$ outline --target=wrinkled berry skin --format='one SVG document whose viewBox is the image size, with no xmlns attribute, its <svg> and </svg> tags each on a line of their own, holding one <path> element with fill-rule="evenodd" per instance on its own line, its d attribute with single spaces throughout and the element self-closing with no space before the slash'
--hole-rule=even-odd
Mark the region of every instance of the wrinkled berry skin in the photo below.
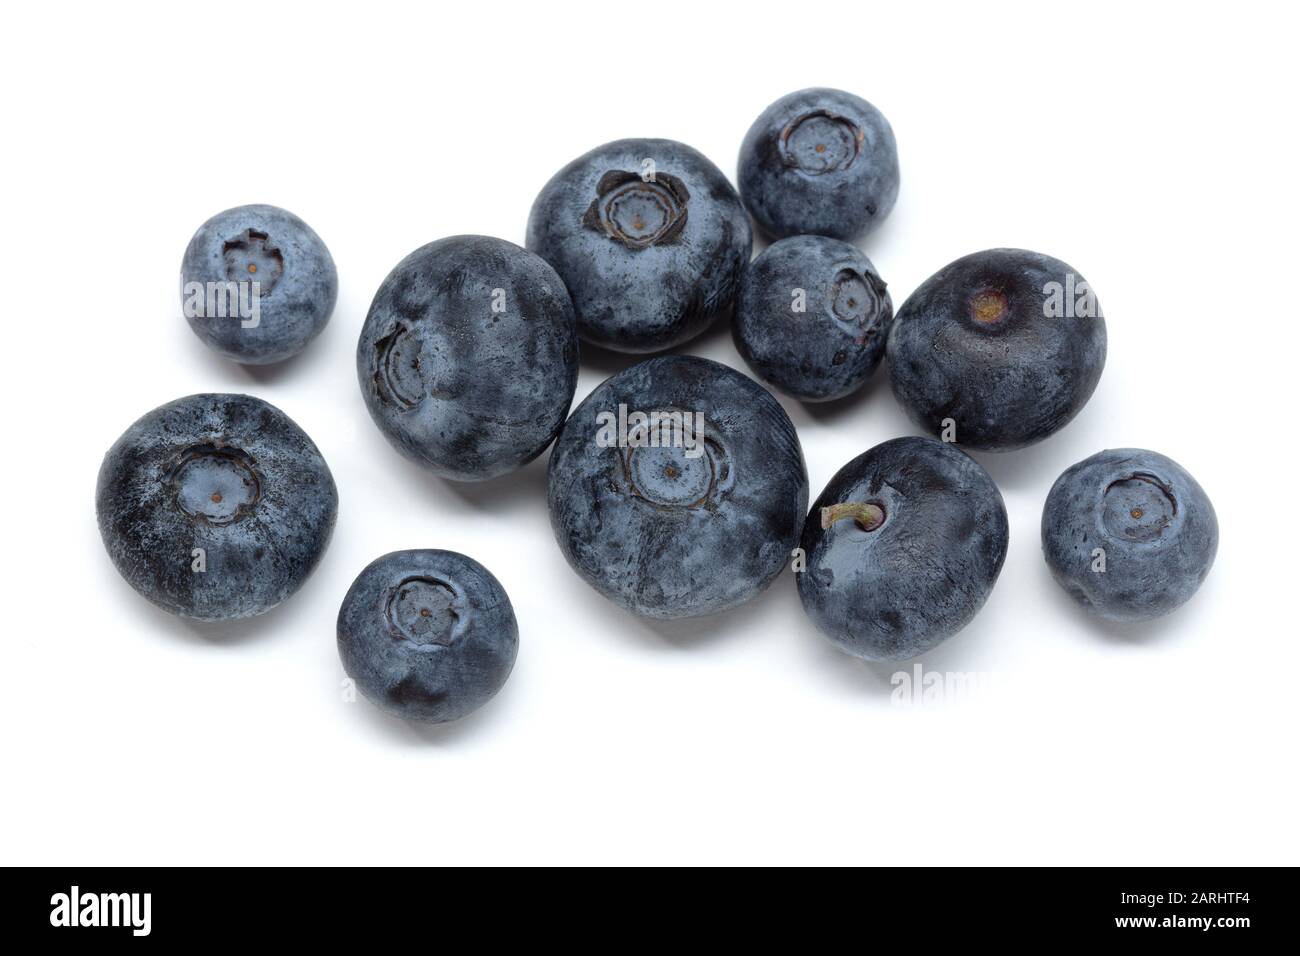
<svg viewBox="0 0 1300 956">
<path fill-rule="evenodd" d="M 185 251 L 181 272 L 182 306 L 191 328 L 207 345 L 228 359 L 244 364 L 261 365 L 283 361 L 302 351 L 326 326 L 337 300 L 338 280 L 334 262 L 322 239 L 300 218 L 279 207 L 255 204 L 231 208 L 212 217 L 198 229 Z M 207 304 L 208 283 L 258 282 L 258 314 L 254 318 L 231 307 L 224 316 Z M 203 290 L 203 307 L 195 308 L 192 282 Z"/>
<path fill-rule="evenodd" d="M 892 129 L 881 112 L 861 98 L 836 89 L 812 88 L 788 94 L 769 106 L 750 127 L 741 147 L 738 166 L 739 194 L 763 234 L 776 239 L 802 234 L 826 236 L 852 242 L 875 228 L 890 214 L 898 194 L 900 178 L 896 144 Z"/>
<path fill-rule="evenodd" d="M 806 554 L 807 568 L 798 575 L 798 589 L 806 613 L 828 639 L 846 652 L 872 661 L 909 660 L 930 650 L 965 627 L 983 605 L 999 576 L 1008 548 L 1008 520 L 1002 496 L 984 468 L 954 446 L 929 438 L 907 437 L 881 443 L 848 463 L 838 471 L 809 511 L 800 543 Z M 875 506 L 878 525 L 869 531 L 852 516 L 841 516 L 824 529 L 822 509 L 847 503 Z"/>
<path fill-rule="evenodd" d="M 881 361 L 893 312 L 892 301 L 874 265 L 852 245 L 820 236 L 794 236 L 774 243 L 753 261 L 742 276 L 733 328 L 737 349 L 762 380 L 803 401 L 818 402 L 842 398 L 863 387 Z"/>
<path fill-rule="evenodd" d="M 201 621 L 233 620 L 267 612 L 295 592 L 317 565 L 330 540 L 337 514 L 338 494 L 329 469 L 312 440 L 280 410 L 258 398 L 235 394 L 197 394 L 165 404 L 137 420 L 107 452 L 99 473 L 96 494 L 97 519 L 104 544 L 119 572 L 141 595 L 172 614 Z M 195 549 L 202 549 L 206 569 L 197 571 Z"/>
<path fill-rule="evenodd" d="M 503 586 L 482 564 L 462 554 L 441 550 L 408 550 L 388 553 L 369 564 L 353 582 L 340 608 L 337 625 L 338 650 L 346 673 L 372 703 L 395 716 L 414 721 L 443 722 L 460 719 L 482 706 L 501 689 L 513 668 L 518 648 L 518 630 L 514 612 Z"/>
<path fill-rule="evenodd" d="M 731 315 L 740 275 L 751 254 L 752 236 L 749 220 L 732 185 L 712 162 L 689 146 L 666 139 L 625 139 L 602 145 L 566 165 L 543 188 L 529 213 L 526 246 L 553 265 L 570 291 L 583 340 L 620 352 L 645 353 L 664 350 L 698 336 L 716 320 Z"/>
<path fill-rule="evenodd" d="M 550 460 L 548 497 L 552 529 L 567 560 L 592 587 L 617 604 L 639 615 L 664 619 L 690 617 L 726 610 L 754 597 L 779 576 L 796 543 L 808 496 L 808 480 L 799 441 L 788 415 L 767 391 L 743 374 L 713 361 L 691 356 L 667 356 L 638 363 L 603 382 L 575 411 L 560 434 Z M 633 413 L 673 412 L 702 413 L 703 432 L 678 430 L 680 441 L 669 441 L 663 428 L 655 430 L 659 447 L 637 445 L 647 433 L 634 427 Z M 620 448 L 615 424 L 622 403 L 628 416 L 627 439 Z"/>
<path fill-rule="evenodd" d="M 1054 484 L 1045 503 L 1042 521 L 1042 542 L 1045 559 L 1057 582 L 1085 609 L 1112 622 L 1143 622 L 1171 612 L 1191 598 L 1212 568 L 1218 545 L 1218 522 L 1211 502 L 1196 480 L 1173 460 L 1150 450 L 1128 448 L 1103 451 L 1067 469 Z"/>
<path fill-rule="evenodd" d="M 899 308 L 886 346 L 893 390 L 899 402 L 918 425 L 943 438 L 945 418 L 953 421 L 957 444 L 990 451 L 1014 450 L 1042 440 L 1065 426 L 1082 409 L 1094 391 L 1105 363 L 1107 336 L 1099 305 L 1080 274 L 1058 259 L 1025 250 L 995 248 L 958 259 L 927 279 Z"/>
<path fill-rule="evenodd" d="M 380 285 L 364 324 L 357 348 L 357 373 L 369 414 L 397 451 L 444 478 L 460 481 L 482 481 L 516 470 L 539 455 L 551 442 L 566 418 L 577 382 L 578 348 L 572 305 L 562 280 L 544 260 L 509 242 L 485 236 L 455 236 L 427 244 L 404 258 Z"/>
</svg>

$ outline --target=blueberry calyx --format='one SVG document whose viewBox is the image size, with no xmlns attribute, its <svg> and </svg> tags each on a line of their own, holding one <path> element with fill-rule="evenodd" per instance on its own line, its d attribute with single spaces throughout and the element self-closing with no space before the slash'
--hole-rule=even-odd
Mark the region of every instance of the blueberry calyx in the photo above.
<svg viewBox="0 0 1300 956">
<path fill-rule="evenodd" d="M 886 283 L 869 271 L 846 267 L 837 273 L 832 283 L 831 298 L 831 310 L 835 320 L 856 334 L 855 345 L 864 345 L 876 332 L 887 290 Z"/>
<path fill-rule="evenodd" d="M 582 221 L 584 227 L 606 234 L 630 249 L 637 250 L 656 244 L 668 244 L 678 241 L 686 224 L 689 193 L 683 181 L 667 173 L 657 173 L 650 180 L 635 172 L 612 170 L 603 175 L 597 185 L 597 197 L 585 211 Z"/>
<path fill-rule="evenodd" d="M 1108 532 L 1117 537 L 1134 541 L 1148 541 L 1158 538 L 1172 524 L 1178 513 L 1177 500 L 1170 485 L 1153 474 L 1135 472 L 1125 477 L 1118 478 L 1107 485 L 1103 494 L 1102 523 Z"/>
<path fill-rule="evenodd" d="M 261 294 L 269 294 L 282 274 L 284 267 L 283 254 L 271 241 L 268 233 L 250 228 L 223 243 L 222 252 L 226 262 L 227 277 L 232 281 L 257 281 Z"/>
<path fill-rule="evenodd" d="M 389 591 L 386 606 L 386 614 L 390 632 L 395 639 L 408 642 L 416 648 L 435 646 L 450 647 L 469 625 L 469 608 L 463 594 L 452 582 L 429 576 L 412 576 L 403 580 Z"/>
<path fill-rule="evenodd" d="M 785 164 L 809 175 L 817 176 L 846 169 L 856 160 L 865 136 L 864 131 L 845 117 L 824 109 L 803 114 L 791 122 L 782 133 L 778 143 Z"/>
<path fill-rule="evenodd" d="M 231 524 L 251 515 L 262 495 L 262 480 L 255 467 L 253 459 L 243 449 L 230 445 L 206 443 L 187 447 L 167 470 L 165 477 L 176 508 L 189 517 L 209 525 L 220 526 Z"/>
</svg>

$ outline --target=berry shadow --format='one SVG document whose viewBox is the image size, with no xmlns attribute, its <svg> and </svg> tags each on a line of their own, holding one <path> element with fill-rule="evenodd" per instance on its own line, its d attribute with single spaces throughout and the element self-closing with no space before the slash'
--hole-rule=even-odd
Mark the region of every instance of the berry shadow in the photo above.
<svg viewBox="0 0 1300 956">
<path fill-rule="evenodd" d="M 1053 612 L 1076 622 L 1079 628 L 1095 639 L 1115 645 L 1135 647 L 1153 645 L 1174 639 L 1176 635 L 1187 631 L 1186 617 L 1197 613 L 1196 606 L 1211 585 L 1209 579 L 1188 602 L 1170 613 L 1149 621 L 1133 622 L 1113 622 L 1094 615 L 1077 602 L 1061 587 L 1057 584 L 1045 562 L 1040 562 L 1039 577 L 1052 592 Z"/>
</svg>

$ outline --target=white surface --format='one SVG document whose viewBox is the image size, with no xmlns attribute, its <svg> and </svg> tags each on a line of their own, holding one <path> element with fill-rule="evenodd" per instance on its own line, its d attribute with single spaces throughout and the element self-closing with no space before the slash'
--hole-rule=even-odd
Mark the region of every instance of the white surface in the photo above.
<svg viewBox="0 0 1300 956">
<path fill-rule="evenodd" d="M 159 5 L 150 15 L 95 4 L 72 12 L 34 4 L 9 10 L 4 77 L 5 499 L 0 858 L 11 863 L 509 862 L 1292 863 L 1297 860 L 1293 452 L 1296 224 L 1293 23 L 1243 3 L 1201 14 L 1184 5 L 954 6 L 747 3 L 498 7 L 482 2 L 351 9 Z M 735 614 L 670 627 L 639 621 L 598 597 L 566 566 L 548 530 L 544 457 L 512 479 L 466 488 L 426 476 L 398 457 L 368 420 L 354 376 L 353 347 L 373 291 L 400 257 L 435 237 L 476 231 L 520 242 L 533 196 L 561 164 L 605 140 L 634 135 L 678 138 L 704 151 L 731 176 L 745 129 L 770 100 L 811 84 L 851 89 L 884 110 L 900 142 L 903 188 L 892 218 L 863 244 L 900 303 L 926 276 L 961 254 L 1003 244 L 1036 249 L 1073 263 L 1096 288 L 1108 319 L 1110 358 L 1096 395 L 1074 424 L 1034 449 L 981 458 L 1002 488 L 1011 518 L 1011 549 L 997 589 L 971 627 L 922 661 L 926 669 L 993 674 L 985 692 L 909 708 L 891 704 L 891 666 L 872 668 L 833 651 L 803 617 L 790 576 Z M 266 618 L 224 629 L 186 625 L 153 608 L 120 580 L 99 543 L 92 492 L 101 454 L 138 415 L 181 394 L 246 390 L 283 408 L 320 444 L 341 490 L 338 529 L 320 568 L 295 598 Z M 461 549 L 486 563 L 507 587 L 520 619 L 521 648 L 514 674 L 494 703 L 460 725 L 423 731 L 342 699 L 333 623 L 344 590 L 372 557 L 408 546 Z M 1042 499 L 1063 468 L 1103 448 L 1133 444 L 1171 454 L 1198 478 L 1217 505 L 1222 537 L 1217 566 L 1191 605 L 1147 629 L 1119 633 L 1086 620 L 1050 580 L 1037 543 Z M 275 373 L 243 370 L 210 354 L 181 319 L 176 272 L 190 234 L 209 214 L 247 201 L 280 204 L 305 218 L 329 244 L 340 271 L 340 300 L 327 331 L 304 355 Z M 782 399 L 800 430 L 814 496 L 842 463 L 880 440 L 913 432 L 879 375 L 863 399 L 816 411 Z M 743 369 L 725 328 L 687 348 Z M 626 362 L 605 357 L 583 366 L 577 398 Z"/>
</svg>

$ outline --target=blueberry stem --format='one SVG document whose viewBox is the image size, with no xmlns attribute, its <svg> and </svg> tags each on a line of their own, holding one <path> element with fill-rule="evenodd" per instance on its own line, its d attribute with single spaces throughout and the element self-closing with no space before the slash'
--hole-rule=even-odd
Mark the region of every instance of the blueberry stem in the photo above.
<svg viewBox="0 0 1300 956">
<path fill-rule="evenodd" d="M 834 522 L 847 518 L 853 518 L 862 530 L 869 532 L 876 530 L 884 523 L 885 513 L 882 507 L 876 503 L 856 502 L 845 502 L 821 508 L 821 527 L 828 530 Z"/>
</svg>

